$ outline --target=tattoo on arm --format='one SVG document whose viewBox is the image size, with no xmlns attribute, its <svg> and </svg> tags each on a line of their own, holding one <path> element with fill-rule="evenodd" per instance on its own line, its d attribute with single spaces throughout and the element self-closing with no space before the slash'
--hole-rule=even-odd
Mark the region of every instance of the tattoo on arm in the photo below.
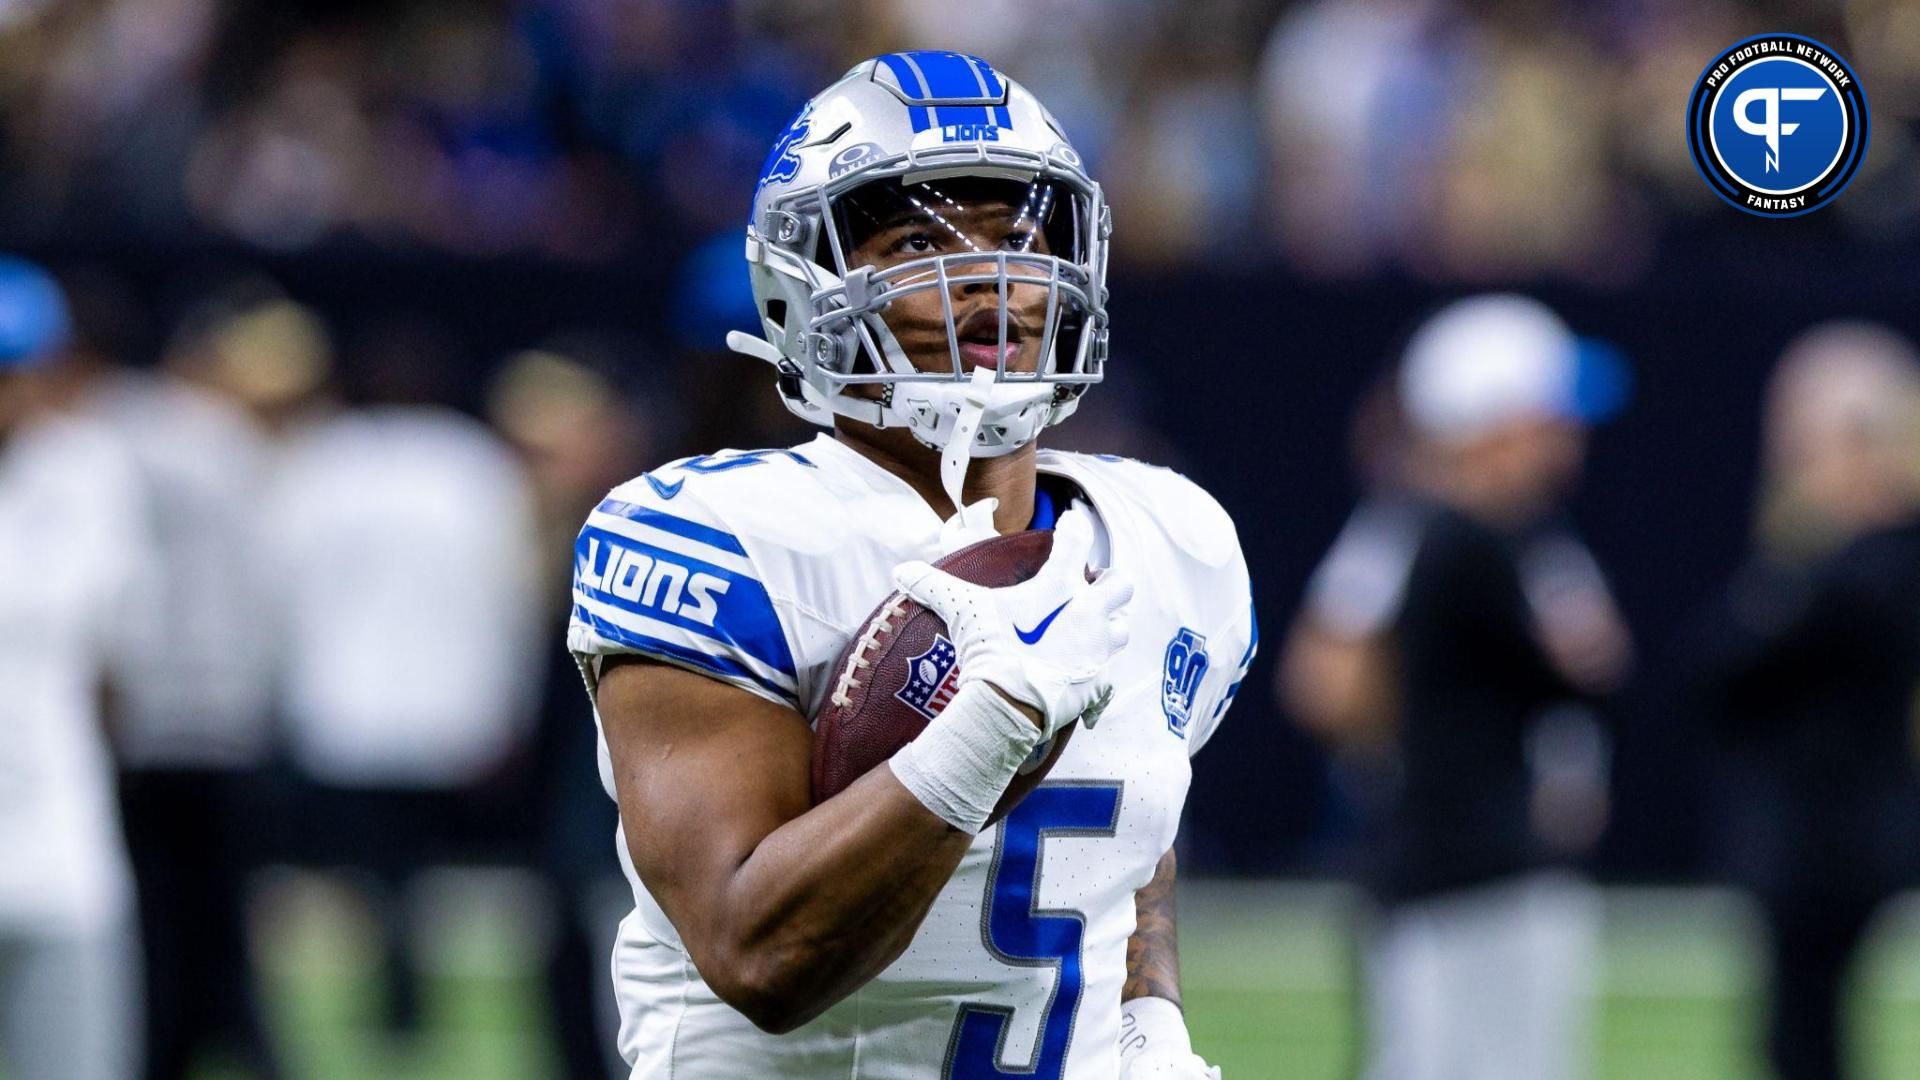
<svg viewBox="0 0 1920 1080">
<path fill-rule="evenodd" d="M 1137 928 L 1128 942 L 1126 962 L 1127 976 L 1122 992 L 1122 1001 L 1153 995 L 1180 1004 L 1175 899 L 1175 855 L 1170 849 L 1162 858 L 1151 882 L 1135 894 Z"/>
</svg>

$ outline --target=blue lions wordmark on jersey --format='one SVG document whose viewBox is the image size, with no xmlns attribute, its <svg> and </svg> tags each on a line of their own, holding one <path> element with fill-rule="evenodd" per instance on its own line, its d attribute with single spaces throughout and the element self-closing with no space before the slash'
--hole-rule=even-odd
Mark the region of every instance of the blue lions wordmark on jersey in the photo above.
<svg viewBox="0 0 1920 1080">
<path fill-rule="evenodd" d="M 1013 1075 L 1060 1080 L 1111 1080 L 1117 1073 L 1118 1006 L 1137 891 L 1173 842 L 1191 775 L 1189 756 L 1208 740 L 1254 653 L 1246 570 L 1230 520 L 1206 494 L 1176 473 L 1131 461 L 1040 451 L 1037 467 L 1077 488 L 1099 524 L 1095 563 L 1122 567 L 1133 579 L 1132 641 L 1110 664 L 1116 690 L 1097 727 L 1075 735 L 1041 786 L 972 846 L 902 957 L 867 985 L 793 1034 L 769 1036 L 718 999 L 692 965 L 670 923 L 628 866 L 637 906 L 621 927 L 614 969 L 622 1016 L 621 1046 L 637 1077 L 780 1077 L 784 1080 L 970 1080 Z M 727 453 L 667 465 L 617 489 L 590 516 L 578 542 L 570 644 L 592 686 L 603 657 L 633 653 L 712 677 L 811 717 L 834 685 L 833 663 L 892 587 L 891 568 L 906 559 L 938 559 L 941 520 L 906 483 L 825 434 L 798 450 Z M 901 699 L 933 711 L 954 679 L 954 649 L 944 638 L 914 663 Z M 1240 657 L 1237 670 L 1202 657 Z"/>
<path fill-rule="evenodd" d="M 607 498 L 596 508 L 577 538 L 574 586 L 574 623 L 621 650 L 647 654 L 755 689 L 789 705 L 795 703 L 796 664 L 765 587 L 754 577 L 743 546 L 731 534 L 690 519 L 618 498 Z"/>
</svg>

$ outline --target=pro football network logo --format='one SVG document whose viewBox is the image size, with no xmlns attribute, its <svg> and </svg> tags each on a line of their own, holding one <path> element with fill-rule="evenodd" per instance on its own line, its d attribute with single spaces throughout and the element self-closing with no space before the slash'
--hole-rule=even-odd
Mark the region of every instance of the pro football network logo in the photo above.
<svg viewBox="0 0 1920 1080">
<path fill-rule="evenodd" d="M 958 671 L 956 666 L 957 652 L 952 642 L 943 635 L 937 635 L 928 651 L 911 659 L 908 665 L 909 681 L 894 694 L 898 699 L 931 720 L 950 702 L 956 692 Z"/>
<path fill-rule="evenodd" d="M 1831 202 L 1850 182 L 1865 156 L 1870 131 L 1866 97 L 1851 67 L 1823 43 L 1796 34 L 1769 34 L 1746 39 L 1730 47 L 1707 65 L 1690 96 L 1687 118 L 1688 143 L 1697 168 L 1717 196 L 1742 210 L 1765 217 L 1792 217 L 1808 213 Z"/>
</svg>

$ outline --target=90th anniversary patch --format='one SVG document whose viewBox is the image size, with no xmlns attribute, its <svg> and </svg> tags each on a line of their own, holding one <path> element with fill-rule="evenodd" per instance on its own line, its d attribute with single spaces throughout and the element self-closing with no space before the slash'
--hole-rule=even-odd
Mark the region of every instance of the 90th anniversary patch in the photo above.
<svg viewBox="0 0 1920 1080">
<path fill-rule="evenodd" d="M 1766 217 L 1794 217 L 1827 205 L 1847 186 L 1865 157 L 1870 122 L 1865 94 L 1852 68 L 1825 44 L 1796 34 L 1766 34 L 1739 41 L 1707 64 L 1688 103 L 1687 134 L 1694 162 L 1709 186 L 1724 200 L 1744 211 Z"/>
</svg>

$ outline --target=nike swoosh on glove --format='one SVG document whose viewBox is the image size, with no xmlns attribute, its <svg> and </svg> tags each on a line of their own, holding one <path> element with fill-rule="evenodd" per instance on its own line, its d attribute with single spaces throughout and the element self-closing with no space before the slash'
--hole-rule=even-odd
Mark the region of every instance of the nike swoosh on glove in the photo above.
<svg viewBox="0 0 1920 1080">
<path fill-rule="evenodd" d="M 1134 588 L 1125 575 L 1108 568 L 1089 583 L 1085 568 L 1095 540 L 1093 520 L 1087 511 L 1076 506 L 1059 516 L 1048 560 L 1034 577 L 1013 587 L 989 588 L 967 583 L 922 561 L 905 562 L 893 570 L 896 587 L 941 617 L 956 648 L 961 687 L 976 680 L 989 683 L 1008 699 L 1035 708 L 1044 719 L 1042 737 L 1047 739 L 1112 695 L 1105 667 L 1128 641 L 1128 607 Z M 1021 638 L 1050 617 L 1052 622 L 1028 643 Z"/>
</svg>

